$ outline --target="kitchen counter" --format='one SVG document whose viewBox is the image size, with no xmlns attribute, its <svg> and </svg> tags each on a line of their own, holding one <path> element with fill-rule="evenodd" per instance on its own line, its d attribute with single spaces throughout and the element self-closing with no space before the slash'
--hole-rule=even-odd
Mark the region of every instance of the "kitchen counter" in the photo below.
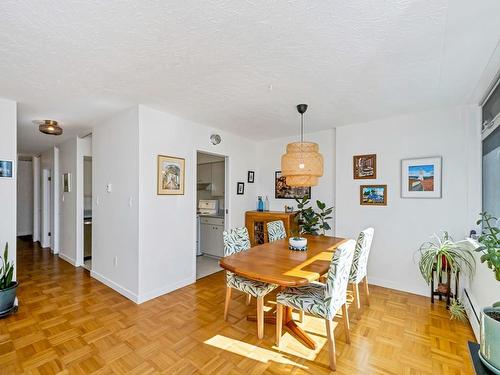
<svg viewBox="0 0 500 375">
<path fill-rule="evenodd" d="M 210 215 L 202 214 L 197 214 L 201 217 L 206 217 L 217 218 L 224 219 L 224 215 L 222 214 L 217 215 L 217 214 Z"/>
</svg>

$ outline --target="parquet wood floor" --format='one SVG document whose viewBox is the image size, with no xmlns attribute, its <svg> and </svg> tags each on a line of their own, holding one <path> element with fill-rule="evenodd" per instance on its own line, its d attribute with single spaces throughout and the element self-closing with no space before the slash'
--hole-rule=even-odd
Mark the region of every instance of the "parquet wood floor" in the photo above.
<svg viewBox="0 0 500 375">
<path fill-rule="evenodd" d="M 246 315 L 255 311 L 255 300 L 247 307 L 243 295 L 235 292 L 231 303 L 228 322 L 223 321 L 225 289 L 223 272 L 218 273 L 200 280 L 194 284 L 138 306 L 89 276 L 86 270 L 74 268 L 64 261 L 29 242 L 20 240 L 18 246 L 18 272 L 20 309 L 16 315 L 0 320 L 0 374 L 256 374 L 329 374 L 325 327 L 322 321 L 306 316 L 303 325 L 319 345 L 316 351 L 309 350 L 285 333 L 280 352 L 274 345 L 274 326 L 266 325 L 264 340 L 257 340 L 255 323 L 246 321 Z M 337 349 L 337 374 L 470 374 L 472 370 L 465 342 L 474 338 L 468 323 L 450 321 L 442 303 L 432 307 L 428 298 L 371 286 L 371 307 L 364 306 L 359 320 L 351 316 L 351 345 L 345 344 L 342 323 L 335 330 Z M 267 308 L 272 308 L 272 295 L 266 302 Z"/>
</svg>

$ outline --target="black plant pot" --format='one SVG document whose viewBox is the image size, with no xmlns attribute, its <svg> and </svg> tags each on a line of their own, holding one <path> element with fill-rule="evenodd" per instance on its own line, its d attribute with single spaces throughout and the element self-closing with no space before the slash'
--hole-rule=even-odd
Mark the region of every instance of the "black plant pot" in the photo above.
<svg viewBox="0 0 500 375">
<path fill-rule="evenodd" d="M 18 282 L 17 281 L 13 281 L 8 288 L 0 290 L 0 314 L 9 310 L 14 306 L 14 302 L 16 297 L 16 290 L 18 286 Z"/>
</svg>

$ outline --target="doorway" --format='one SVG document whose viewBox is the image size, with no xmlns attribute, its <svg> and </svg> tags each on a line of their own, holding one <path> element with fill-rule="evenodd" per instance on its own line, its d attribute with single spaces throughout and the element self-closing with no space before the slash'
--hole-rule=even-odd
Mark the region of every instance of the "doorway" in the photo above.
<svg viewBox="0 0 500 375">
<path fill-rule="evenodd" d="M 84 156 L 83 169 L 83 245 L 83 267 L 90 271 L 92 270 L 92 157 Z"/>
<path fill-rule="evenodd" d="M 196 227 L 197 231 L 196 242 L 196 278 L 199 279 L 220 271 L 222 270 L 219 265 L 219 259 L 224 256 L 223 233 L 226 227 L 227 199 L 226 200 L 227 170 L 227 156 L 219 155 L 198 151 L 197 154 L 197 170 L 196 179 L 197 183 L 196 204 Z"/>
<path fill-rule="evenodd" d="M 53 215 L 52 210 L 51 198 L 52 196 L 52 188 L 51 169 L 42 169 L 42 200 L 41 231 L 41 246 L 44 248 L 52 248 L 51 234 L 52 220 Z"/>
</svg>

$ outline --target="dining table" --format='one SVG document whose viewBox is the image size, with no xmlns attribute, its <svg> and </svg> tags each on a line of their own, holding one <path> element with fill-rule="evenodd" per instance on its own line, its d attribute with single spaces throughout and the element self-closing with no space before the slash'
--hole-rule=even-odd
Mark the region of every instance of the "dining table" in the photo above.
<svg viewBox="0 0 500 375">
<path fill-rule="evenodd" d="M 257 245 L 245 251 L 221 258 L 219 263 L 221 267 L 240 276 L 250 279 L 278 285 L 282 289 L 289 287 L 300 287 L 315 281 L 328 272 L 333 254 L 338 246 L 348 239 L 338 237 L 303 235 L 307 240 L 307 250 L 299 251 L 289 249 L 289 239 L 287 238 Z M 283 316 L 283 327 L 307 347 L 313 349 L 317 348 L 314 342 L 310 337 L 297 323 L 292 317 L 292 308 L 285 306 Z M 276 324 L 276 315 L 267 313 L 264 318 L 266 324 Z M 256 320 L 256 315 L 247 315 L 248 320 Z"/>
</svg>

